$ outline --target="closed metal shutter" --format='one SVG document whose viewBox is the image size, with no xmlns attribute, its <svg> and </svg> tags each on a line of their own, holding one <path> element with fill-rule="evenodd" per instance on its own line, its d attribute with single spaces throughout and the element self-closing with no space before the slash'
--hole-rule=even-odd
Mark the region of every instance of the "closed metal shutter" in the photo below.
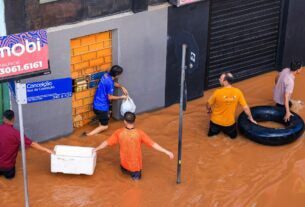
<svg viewBox="0 0 305 207">
<path fill-rule="evenodd" d="M 279 35 L 279 31 L 281 11 L 281 0 L 211 0 L 209 34 L 209 43 L 207 68 L 208 72 L 207 81 L 207 88 L 219 86 L 218 79 L 221 73 L 226 72 L 232 72 L 237 80 L 242 80 L 275 69 Z"/>
</svg>

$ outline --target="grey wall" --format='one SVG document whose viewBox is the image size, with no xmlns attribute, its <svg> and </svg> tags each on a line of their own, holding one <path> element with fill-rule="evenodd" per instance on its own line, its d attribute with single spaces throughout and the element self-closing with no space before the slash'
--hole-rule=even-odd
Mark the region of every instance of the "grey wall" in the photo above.
<svg viewBox="0 0 305 207">
<path fill-rule="evenodd" d="M 23 109 L 24 125 L 26 135 L 36 141 L 43 141 L 60 136 L 69 134 L 73 131 L 72 120 L 72 101 L 71 97 L 66 99 L 62 99 L 50 101 L 34 103 L 23 105 Z M 59 40 L 58 36 L 53 33 L 48 33 L 49 59 L 50 60 L 51 74 L 23 80 L 22 83 L 29 82 L 48 80 L 64 78 L 71 76 L 70 69 L 70 51 L 66 44 L 58 44 Z M 14 111 L 18 114 L 18 108 L 16 103 L 14 99 L 12 101 L 12 107 Z M 19 121 L 17 115 L 16 127 L 19 127 Z M 68 36 L 62 35 L 63 38 Z M 70 43 L 68 41 L 68 46 Z"/>
<path fill-rule="evenodd" d="M 114 30 L 113 45 L 113 64 L 119 64 L 124 68 L 124 72 L 119 82 L 125 86 L 129 91 L 137 106 L 137 113 L 163 107 L 165 103 L 165 82 L 167 33 L 167 5 L 160 5 L 150 8 L 149 12 L 144 12 L 133 14 L 130 12 L 109 17 L 101 18 L 76 24 L 56 27 L 48 29 L 49 47 L 51 68 L 52 74 L 50 75 L 30 79 L 30 81 L 36 81 L 61 78 L 66 77 L 70 77 L 70 40 L 74 38 L 91 34 L 110 30 Z M 70 133 L 73 131 L 72 124 L 72 100 L 72 98 L 32 104 L 24 106 L 24 115 L 26 134 L 33 139 L 37 141 L 42 141 Z M 116 118 L 119 118 L 119 107 L 118 103 L 114 105 L 113 113 Z M 12 105 L 16 110 L 16 104 Z"/>
<path fill-rule="evenodd" d="M 303 0 L 292 0 L 294 1 L 289 1 L 288 14 L 287 24 L 286 27 L 284 47 L 283 52 L 283 56 L 282 67 L 285 67 L 290 66 L 291 59 L 295 57 L 303 61 L 303 64 L 305 64 L 305 9 L 305 1 Z"/>
</svg>

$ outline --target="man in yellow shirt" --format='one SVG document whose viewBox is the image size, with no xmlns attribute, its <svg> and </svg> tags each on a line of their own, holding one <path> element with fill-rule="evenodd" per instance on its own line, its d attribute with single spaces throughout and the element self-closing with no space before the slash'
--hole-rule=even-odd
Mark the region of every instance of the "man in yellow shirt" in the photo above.
<svg viewBox="0 0 305 207">
<path fill-rule="evenodd" d="M 211 114 L 210 125 L 209 129 L 208 136 L 212 136 L 216 135 L 222 131 L 223 133 L 227 135 L 232 139 L 237 138 L 237 132 L 235 120 L 235 113 L 238 103 L 242 106 L 244 111 L 247 115 L 250 121 L 257 124 L 253 118 L 250 110 L 247 104 L 242 92 L 237 88 L 236 88 L 231 85 L 234 79 L 233 75 L 230 73 L 225 73 L 220 76 L 219 80 L 222 88 L 216 90 L 213 94 L 209 99 L 207 105 L 207 111 Z"/>
</svg>

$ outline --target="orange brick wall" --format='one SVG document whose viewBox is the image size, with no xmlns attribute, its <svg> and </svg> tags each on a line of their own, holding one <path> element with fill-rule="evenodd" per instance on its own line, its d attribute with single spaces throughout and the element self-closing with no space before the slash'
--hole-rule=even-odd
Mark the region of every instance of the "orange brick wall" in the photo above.
<svg viewBox="0 0 305 207">
<path fill-rule="evenodd" d="M 112 36 L 111 31 L 107 31 L 109 32 L 104 32 L 81 37 L 71 40 L 71 75 L 72 79 L 81 78 L 94 73 L 105 71 L 109 70 L 112 64 Z M 94 88 L 78 92 L 73 93 L 72 102 L 72 106 L 73 126 L 76 128 L 83 126 L 89 123 L 94 116 L 92 109 L 93 98 L 95 93 L 95 89 Z"/>
</svg>

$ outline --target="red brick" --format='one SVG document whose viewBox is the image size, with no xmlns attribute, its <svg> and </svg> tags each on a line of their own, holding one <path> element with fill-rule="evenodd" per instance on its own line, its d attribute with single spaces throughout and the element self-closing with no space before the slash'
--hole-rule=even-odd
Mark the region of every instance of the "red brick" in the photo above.
<svg viewBox="0 0 305 207">
<path fill-rule="evenodd" d="M 102 49 L 104 50 L 97 51 L 97 57 L 100 57 L 111 56 L 112 52 L 111 53 L 111 48 L 106 48 L 108 49 Z"/>
<path fill-rule="evenodd" d="M 76 108 L 76 115 L 82 114 L 82 113 L 90 111 L 92 107 L 88 105 L 86 106 L 84 106 Z"/>
<path fill-rule="evenodd" d="M 90 97 L 90 91 L 88 90 L 84 91 L 75 93 L 76 100 L 83 99 L 89 97 Z"/>
<path fill-rule="evenodd" d="M 91 97 L 83 99 L 83 104 L 86 105 L 92 105 L 93 101 L 93 97 Z"/>
<path fill-rule="evenodd" d="M 96 89 L 95 88 L 91 88 L 90 90 L 89 88 L 90 96 L 90 97 L 95 95 Z"/>
<path fill-rule="evenodd" d="M 87 61 L 85 62 L 74 64 L 74 69 L 73 70 L 75 71 L 83 69 L 89 67 L 89 62 Z"/>
<path fill-rule="evenodd" d="M 108 41 L 104 41 L 103 44 L 104 48 L 110 48 L 112 45 L 112 41 L 110 40 L 106 40 Z"/>
<path fill-rule="evenodd" d="M 101 69 L 101 71 L 106 71 L 110 69 L 111 65 L 110 63 L 108 64 L 104 64 L 100 67 Z"/>
<path fill-rule="evenodd" d="M 70 45 L 71 43 L 71 47 L 72 49 L 77 47 L 81 46 L 81 42 L 79 38 L 77 39 L 75 39 L 71 40 Z"/>
<path fill-rule="evenodd" d="M 81 37 L 81 44 L 82 46 L 87 45 L 94 43 L 95 43 L 96 39 L 96 38 L 94 34 L 93 35 L 89 35 L 87 36 Z"/>
<path fill-rule="evenodd" d="M 103 43 L 104 42 L 99 42 L 101 43 L 97 43 L 89 45 L 89 50 L 91 51 L 95 51 L 100 50 L 104 48 Z"/>
<path fill-rule="evenodd" d="M 71 74 L 71 78 L 74 79 L 81 77 L 83 75 L 79 72 L 72 72 Z"/>
<path fill-rule="evenodd" d="M 71 64 L 80 63 L 82 61 L 81 56 L 75 56 L 71 57 Z"/>
<path fill-rule="evenodd" d="M 112 57 L 110 56 L 106 56 L 108 57 L 104 57 L 105 64 L 106 63 L 111 63 L 112 61 Z"/>
<path fill-rule="evenodd" d="M 89 51 L 89 47 L 87 46 L 83 46 L 78 48 L 73 49 L 73 55 L 71 56 L 78 55 L 85 53 Z"/>
<path fill-rule="evenodd" d="M 81 98 L 80 100 L 74 101 L 72 101 L 72 107 L 75 108 L 83 106 L 83 101 Z"/>
<path fill-rule="evenodd" d="M 104 62 L 103 58 L 97 58 L 99 59 L 90 60 L 90 65 L 91 67 L 98 66 L 102 65 Z"/>
<path fill-rule="evenodd" d="M 99 41 L 107 40 L 111 38 L 111 32 L 104 32 L 102 33 L 96 34 L 96 40 Z"/>
<path fill-rule="evenodd" d="M 88 68 L 84 70 L 84 74 L 87 75 L 91 74 L 95 72 L 95 68 L 93 67 L 89 67 L 91 68 Z"/>
<path fill-rule="evenodd" d="M 82 59 L 83 61 L 95 59 L 97 57 L 97 53 L 95 52 L 88 52 L 90 53 L 86 53 L 82 55 Z"/>
</svg>

